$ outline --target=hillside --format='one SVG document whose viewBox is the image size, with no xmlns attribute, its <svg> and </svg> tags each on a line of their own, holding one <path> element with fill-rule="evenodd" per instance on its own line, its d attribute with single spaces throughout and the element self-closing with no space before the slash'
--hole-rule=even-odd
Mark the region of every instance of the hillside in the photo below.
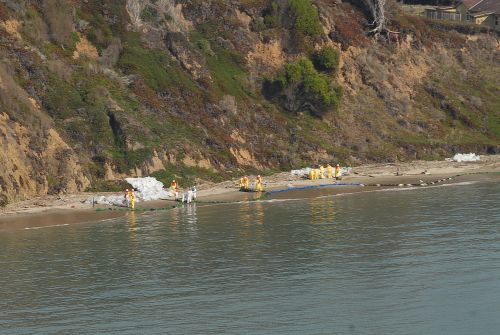
<svg viewBox="0 0 500 335">
<path fill-rule="evenodd" d="M 219 180 L 247 171 L 273 171 L 335 160 L 351 165 L 363 162 L 444 158 L 457 151 L 498 153 L 500 149 L 500 41 L 497 35 L 471 27 L 440 24 L 401 14 L 396 7 L 391 9 L 390 29 L 400 33 L 387 40 L 367 35 L 369 18 L 359 1 L 336 3 L 329 1 L 289 0 L 191 1 L 158 0 L 96 1 L 51 0 L 37 1 L 1 0 L 0 5 L 0 121 L 0 205 L 40 195 L 120 187 L 118 182 L 123 176 L 151 174 L 166 181 L 173 177 L 187 183 L 197 178 Z"/>
</svg>

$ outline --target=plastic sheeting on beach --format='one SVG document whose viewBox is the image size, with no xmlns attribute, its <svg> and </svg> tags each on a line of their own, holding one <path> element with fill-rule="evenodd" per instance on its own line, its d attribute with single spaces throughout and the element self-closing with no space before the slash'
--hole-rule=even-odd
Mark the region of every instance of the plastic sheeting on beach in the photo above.
<svg viewBox="0 0 500 335">
<path fill-rule="evenodd" d="M 459 154 L 461 153 L 457 154 L 450 160 L 457 162 L 471 162 L 480 161 L 480 156 L 475 154 L 476 153 L 463 154 Z"/>
<path fill-rule="evenodd" d="M 291 170 L 291 174 L 293 175 L 300 176 L 308 176 L 311 170 L 311 168 L 310 167 L 306 167 L 306 168 L 294 170 Z"/>
<path fill-rule="evenodd" d="M 145 177 L 141 178 L 126 178 L 126 181 L 138 191 L 135 192 L 136 198 L 142 201 L 147 201 L 165 199 L 172 197 L 173 195 L 171 191 L 166 191 L 162 182 L 153 177 Z"/>
<path fill-rule="evenodd" d="M 308 178 L 310 173 L 312 169 L 311 167 L 308 167 L 304 168 L 295 170 L 291 170 L 291 174 L 297 176 L 304 177 Z M 341 167 L 340 172 L 340 176 L 343 176 L 350 175 L 352 171 L 352 168 L 350 167 Z M 324 175 L 325 179 L 327 177 L 326 172 L 326 168 L 325 170 Z"/>
<path fill-rule="evenodd" d="M 173 197 L 173 193 L 169 190 L 168 191 L 164 189 L 164 184 L 152 177 L 145 177 L 143 178 L 126 178 L 126 180 L 135 190 L 136 202 L 166 199 Z M 97 204 L 121 206 L 126 207 L 127 205 L 127 201 L 123 195 L 100 196 L 100 197 L 93 198 L 94 203 Z M 87 201 L 92 204 L 92 198 Z"/>
</svg>

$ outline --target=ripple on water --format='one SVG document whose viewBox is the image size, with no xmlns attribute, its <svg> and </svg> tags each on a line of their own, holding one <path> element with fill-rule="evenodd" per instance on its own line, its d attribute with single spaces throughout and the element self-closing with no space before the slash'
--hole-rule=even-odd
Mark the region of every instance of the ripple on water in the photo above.
<svg viewBox="0 0 500 335">
<path fill-rule="evenodd" d="M 0 234 L 0 264 L 2 276 L 0 295 L 0 321 L 2 334 L 107 333 L 134 334 L 138 333 L 239 334 L 353 334 L 494 334 L 500 327 L 500 322 L 495 312 L 500 310 L 500 241 L 499 212 L 500 188 L 499 184 L 474 184 L 393 192 L 389 191 L 286 201 L 271 201 L 202 207 L 190 206 L 171 211 L 128 216 L 100 223 L 24 231 L 18 234 Z"/>
</svg>

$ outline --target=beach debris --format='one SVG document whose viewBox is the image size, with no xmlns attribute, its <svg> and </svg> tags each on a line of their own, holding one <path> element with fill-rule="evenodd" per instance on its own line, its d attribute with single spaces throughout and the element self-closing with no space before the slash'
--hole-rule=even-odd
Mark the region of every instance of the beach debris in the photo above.
<svg viewBox="0 0 500 335">
<path fill-rule="evenodd" d="M 165 190 L 163 184 L 154 177 L 145 177 L 141 178 L 126 178 L 126 181 L 136 190 L 135 195 L 135 200 L 136 202 L 166 199 L 172 198 L 175 195 L 169 190 Z M 91 198 L 85 202 L 92 204 L 111 205 L 123 207 L 128 207 L 128 200 L 122 195 L 111 195 L 109 196 L 103 196 Z"/>
<path fill-rule="evenodd" d="M 163 183 L 159 181 L 153 177 L 143 177 L 141 178 L 126 178 L 126 181 L 136 190 L 136 198 L 142 201 L 150 201 L 154 200 L 167 199 L 173 196 L 172 192 L 165 190 Z"/>
<path fill-rule="evenodd" d="M 107 205 L 111 205 L 123 207 L 128 207 L 128 203 L 126 198 L 122 195 L 112 195 L 108 196 L 101 196 L 88 199 L 85 203 L 92 204 L 92 201 L 94 204 Z"/>
<path fill-rule="evenodd" d="M 448 161 L 463 162 L 471 162 L 480 161 L 480 156 L 475 154 L 476 153 L 463 154 L 459 153 L 450 159 L 449 157 L 447 160 Z"/>
<path fill-rule="evenodd" d="M 306 168 L 294 170 L 291 170 L 291 174 L 297 176 L 302 177 L 306 176 L 305 177 L 309 176 L 310 173 L 312 169 L 310 167 L 306 167 Z"/>
<path fill-rule="evenodd" d="M 310 179 L 309 178 L 312 170 L 321 170 L 319 169 L 312 169 L 311 167 L 308 167 L 304 168 L 295 170 L 291 170 L 291 175 L 297 176 Z M 346 176 L 351 174 L 352 172 L 352 168 L 350 167 L 340 167 L 340 172 L 339 170 L 338 176 Z M 323 178 L 320 176 L 318 176 L 314 179 L 325 179 L 325 177 L 328 177 L 328 170 L 324 168 L 323 174 Z M 326 171 L 326 176 L 325 174 Z"/>
</svg>

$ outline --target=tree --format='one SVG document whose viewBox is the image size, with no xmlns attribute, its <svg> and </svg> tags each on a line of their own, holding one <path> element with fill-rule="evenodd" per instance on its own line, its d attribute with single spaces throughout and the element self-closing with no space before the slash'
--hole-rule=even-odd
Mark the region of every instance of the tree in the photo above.
<svg viewBox="0 0 500 335">
<path fill-rule="evenodd" d="M 395 9 L 390 6 L 394 4 L 389 0 L 362 0 L 364 4 L 368 7 L 372 16 L 373 21 L 371 22 L 372 30 L 369 31 L 378 39 L 381 34 L 396 33 L 389 30 L 388 27 L 389 18 L 388 16 L 389 8 Z"/>
</svg>

